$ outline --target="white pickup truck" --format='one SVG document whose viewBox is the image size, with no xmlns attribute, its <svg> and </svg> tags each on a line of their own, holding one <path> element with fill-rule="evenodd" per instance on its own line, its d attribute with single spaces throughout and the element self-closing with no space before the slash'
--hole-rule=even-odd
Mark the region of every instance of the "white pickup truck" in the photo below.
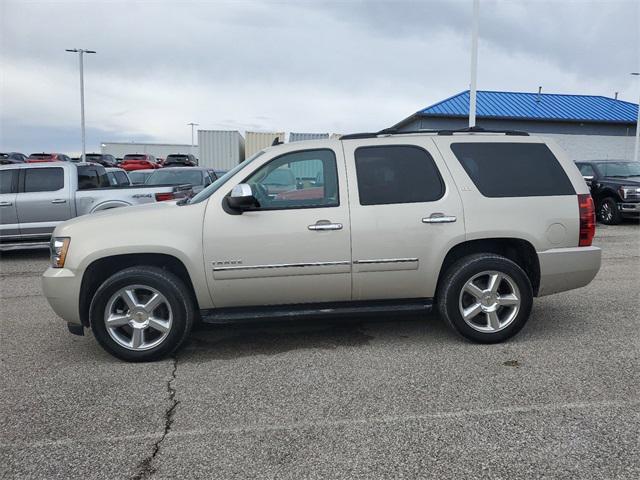
<svg viewBox="0 0 640 480">
<path fill-rule="evenodd" d="M 487 343 L 504 341 L 520 331 L 529 317 L 534 297 L 582 287 L 595 277 L 601 262 L 601 250 L 591 245 L 595 229 L 594 205 L 579 170 L 554 143 L 515 132 L 492 133 L 475 130 L 460 132 L 352 134 L 335 139 L 293 143 L 271 147 L 244 161 L 187 202 L 168 202 L 111 211 L 72 220 L 57 226 L 52 239 L 51 267 L 43 274 L 43 290 L 54 311 L 67 322 L 71 333 L 82 334 L 89 326 L 100 344 L 113 355 L 129 361 L 153 360 L 170 354 L 183 343 L 195 321 L 226 322 L 244 318 L 316 316 L 428 310 L 435 306 L 453 330 L 473 341 Z M 277 179 L 293 177 L 287 188 Z"/>
<path fill-rule="evenodd" d="M 56 226 L 66 220 L 78 216 L 114 208 L 179 198 L 190 196 L 192 192 L 190 186 L 156 186 L 114 187 L 110 184 L 104 167 L 97 164 L 75 164 L 68 162 L 26 163 L 0 166 L 0 251 L 48 246 L 50 236 Z"/>
</svg>

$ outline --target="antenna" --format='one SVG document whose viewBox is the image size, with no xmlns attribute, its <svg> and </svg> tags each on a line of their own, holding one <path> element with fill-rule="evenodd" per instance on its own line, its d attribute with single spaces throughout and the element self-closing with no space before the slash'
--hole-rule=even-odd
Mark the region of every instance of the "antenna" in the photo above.
<svg viewBox="0 0 640 480">
<path fill-rule="evenodd" d="M 536 99 L 536 103 L 540 103 L 540 97 L 542 89 L 542 86 L 539 86 L 537 95 Z"/>
<path fill-rule="evenodd" d="M 619 92 L 617 91 L 616 90 L 614 97 L 615 100 L 619 99 L 618 98 L 618 96 Z"/>
</svg>

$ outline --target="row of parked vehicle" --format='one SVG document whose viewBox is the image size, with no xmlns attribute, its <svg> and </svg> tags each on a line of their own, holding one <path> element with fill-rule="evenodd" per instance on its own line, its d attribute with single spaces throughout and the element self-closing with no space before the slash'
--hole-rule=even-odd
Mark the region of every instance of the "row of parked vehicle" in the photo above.
<svg viewBox="0 0 640 480">
<path fill-rule="evenodd" d="M 0 165 L 0 250 L 37 247 L 46 245 L 55 226 L 64 221 L 77 216 L 119 207 L 190 198 L 215 181 L 223 172 L 201 167 L 182 168 L 170 167 L 129 171 L 115 167 L 105 167 L 97 163 L 83 162 L 51 161 L 47 162 L 22 162 Z"/>
<path fill-rule="evenodd" d="M 96 163 L 108 168 L 119 167 L 125 170 L 130 171 L 145 169 L 156 169 L 164 167 L 193 167 L 198 165 L 198 160 L 194 155 L 178 153 L 168 155 L 165 159 L 159 158 L 149 154 L 128 154 L 121 158 L 117 158 L 113 155 L 100 153 L 86 153 L 85 158 L 86 162 Z M 33 153 L 28 156 L 18 152 L 9 152 L 7 153 L 0 153 L 0 165 L 4 164 L 25 163 L 36 163 L 62 161 L 77 163 L 83 162 L 81 157 L 71 157 L 62 153 Z"/>
</svg>

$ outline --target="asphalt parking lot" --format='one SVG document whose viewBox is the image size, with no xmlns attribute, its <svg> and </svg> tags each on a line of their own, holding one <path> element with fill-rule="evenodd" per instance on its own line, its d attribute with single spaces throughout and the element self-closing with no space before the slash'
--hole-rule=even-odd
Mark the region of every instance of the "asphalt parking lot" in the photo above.
<svg viewBox="0 0 640 480">
<path fill-rule="evenodd" d="M 288 323 L 199 328 L 175 359 L 151 364 L 126 364 L 107 355 L 91 336 L 72 337 L 41 295 L 40 276 L 48 261 L 45 253 L 11 253 L 0 259 L 0 329 L 2 380 L 0 391 L 0 471 L 2 478 L 290 478 L 541 478 L 640 478 L 640 228 L 636 222 L 613 227 L 599 226 L 595 244 L 603 247 L 603 268 L 587 288 L 536 300 L 531 320 L 514 340 L 498 345 L 473 345 L 452 334 L 437 317 Z"/>
</svg>

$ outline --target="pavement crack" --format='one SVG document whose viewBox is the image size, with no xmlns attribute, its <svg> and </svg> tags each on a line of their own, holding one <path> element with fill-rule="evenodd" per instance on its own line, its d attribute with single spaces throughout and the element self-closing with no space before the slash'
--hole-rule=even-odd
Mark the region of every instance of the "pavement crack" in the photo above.
<svg viewBox="0 0 640 480">
<path fill-rule="evenodd" d="M 175 398 L 176 394 L 176 389 L 172 386 L 176 376 L 178 361 L 177 356 L 172 357 L 173 365 L 171 376 L 166 384 L 166 389 L 168 394 L 169 406 L 165 411 L 163 416 L 164 420 L 164 429 L 160 438 L 153 444 L 151 453 L 147 456 L 138 464 L 136 473 L 131 478 L 131 480 L 144 480 L 149 478 L 158 470 L 154 465 L 154 461 L 160 452 L 161 446 L 171 429 L 174 421 L 175 410 L 180 402 Z"/>
</svg>

